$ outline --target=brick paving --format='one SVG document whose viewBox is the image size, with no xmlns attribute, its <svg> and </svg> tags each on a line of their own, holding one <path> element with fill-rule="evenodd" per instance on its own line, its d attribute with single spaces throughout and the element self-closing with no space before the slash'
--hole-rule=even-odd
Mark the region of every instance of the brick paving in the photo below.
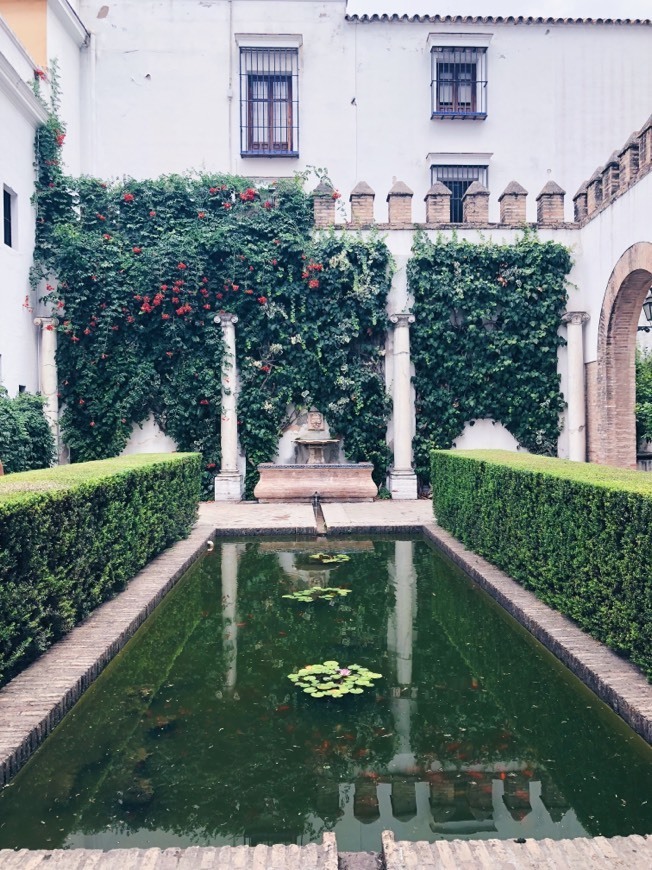
<svg viewBox="0 0 652 870">
<path fill-rule="evenodd" d="M 189 538 L 176 544 L 141 571 L 122 594 L 98 608 L 87 620 L 0 691 L 0 786 L 11 778 L 205 548 L 212 536 L 264 534 L 314 535 L 318 528 L 312 506 L 300 504 L 211 503 L 200 506 L 199 520 Z M 328 534 L 421 532 L 476 581 L 646 739 L 652 743 L 652 688 L 638 670 L 579 630 L 574 624 L 542 603 L 499 570 L 466 549 L 434 522 L 430 501 L 322 504 Z M 558 868 L 647 868 L 652 866 L 652 839 L 638 836 L 550 841 L 512 841 L 480 840 L 427 843 L 395 842 L 390 832 L 383 833 L 383 855 L 364 854 L 361 864 L 352 853 L 341 856 L 340 867 L 426 868 Z M 207 870 L 338 869 L 338 858 L 334 835 L 325 833 L 322 845 L 159 849 L 40 851 L 0 851 L 0 868 L 27 870 L 43 866 L 73 870 L 188 870 L 201 867 Z"/>
</svg>

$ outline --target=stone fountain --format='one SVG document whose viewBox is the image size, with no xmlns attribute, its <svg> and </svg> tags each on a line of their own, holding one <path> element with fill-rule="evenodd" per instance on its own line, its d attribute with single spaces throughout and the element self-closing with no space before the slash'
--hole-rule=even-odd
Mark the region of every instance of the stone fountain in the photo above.
<svg viewBox="0 0 652 870">
<path fill-rule="evenodd" d="M 316 498 L 322 501 L 372 501 L 378 493 L 372 478 L 373 464 L 366 463 L 327 462 L 334 452 L 339 460 L 340 438 L 331 438 L 327 433 L 322 414 L 313 409 L 307 415 L 306 434 L 292 439 L 294 446 L 295 462 L 284 464 L 265 463 L 258 466 L 260 478 L 253 495 L 260 503 L 279 502 L 311 502 Z M 305 462 L 297 461 L 302 452 L 308 454 Z"/>
</svg>

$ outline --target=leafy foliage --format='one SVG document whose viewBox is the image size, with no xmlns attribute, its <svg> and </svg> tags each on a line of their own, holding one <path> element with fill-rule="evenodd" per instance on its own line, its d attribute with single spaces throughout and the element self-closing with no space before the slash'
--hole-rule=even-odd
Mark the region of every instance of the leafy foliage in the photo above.
<svg viewBox="0 0 652 870">
<path fill-rule="evenodd" d="M 652 352 L 648 351 L 637 350 L 636 357 L 636 403 L 635 407 L 637 443 L 643 440 L 652 441 Z"/>
<path fill-rule="evenodd" d="M 290 421 L 288 409 L 317 405 L 327 415 L 332 431 L 343 438 L 348 459 L 372 461 L 381 480 L 388 462 L 385 434 L 388 407 L 383 375 L 385 304 L 390 278 L 390 256 L 384 243 L 376 237 L 322 235 L 312 238 L 312 203 L 298 179 L 255 189 L 247 179 L 214 175 L 174 176 L 109 184 L 91 178 L 71 179 L 63 174 L 60 158 L 63 130 L 55 117 L 39 131 L 37 142 L 37 243 L 34 281 L 58 279 L 47 285 L 47 298 L 61 316 L 58 357 L 61 386 L 63 435 L 75 461 L 118 455 L 126 444 L 134 424 L 140 424 L 151 414 L 182 450 L 201 451 L 204 462 L 204 491 L 209 492 L 220 456 L 222 333 L 214 318 L 221 310 L 238 315 L 236 349 L 239 374 L 240 443 L 247 457 L 249 493 L 257 480 L 256 465 L 274 459 L 280 434 Z"/>
<path fill-rule="evenodd" d="M 633 471 L 495 451 L 434 451 L 432 457 L 433 503 L 438 522 L 471 549 L 490 560 L 548 604 L 576 621 L 579 626 L 618 652 L 628 656 L 652 678 L 652 584 L 649 568 L 649 554 L 652 544 L 652 482 L 647 476 Z"/>
<path fill-rule="evenodd" d="M 572 266 L 568 249 L 554 242 L 541 243 L 529 233 L 513 245 L 480 244 L 455 239 L 430 241 L 422 234 L 416 235 L 408 268 L 409 288 L 415 299 L 413 310 L 416 319 L 410 335 L 415 374 L 417 431 L 414 445 L 417 472 L 422 479 L 428 479 L 430 448 L 449 448 L 468 422 L 487 417 L 502 423 L 529 452 L 555 455 L 562 401 L 557 370 L 557 348 L 564 342 L 557 332 L 566 301 L 566 276 Z"/>
<path fill-rule="evenodd" d="M 340 587 L 327 587 L 316 586 L 298 590 L 292 593 L 285 594 L 281 597 L 302 603 L 311 603 L 317 601 L 331 601 L 349 594 L 352 590 Z"/>
<path fill-rule="evenodd" d="M 179 454 L 161 456 L 155 454 L 27 472 L 0 478 L 0 683 L 4 683 L 90 613 L 97 606 L 120 590 L 149 560 L 189 532 L 195 519 L 199 492 L 199 456 Z"/>
<path fill-rule="evenodd" d="M 289 679 L 306 694 L 314 698 L 339 698 L 349 694 L 362 694 L 365 688 L 373 688 L 374 681 L 381 678 L 381 674 L 373 672 L 362 666 L 356 664 L 340 667 L 339 662 L 331 659 L 320 664 L 308 665 L 288 675 Z"/>
<path fill-rule="evenodd" d="M 54 458 L 55 449 L 54 438 L 43 412 L 44 400 L 39 396 L 26 393 L 22 393 L 13 398 L 9 397 L 6 389 L 0 386 L 0 459 L 6 473 L 17 472 L 49 467 Z"/>
</svg>

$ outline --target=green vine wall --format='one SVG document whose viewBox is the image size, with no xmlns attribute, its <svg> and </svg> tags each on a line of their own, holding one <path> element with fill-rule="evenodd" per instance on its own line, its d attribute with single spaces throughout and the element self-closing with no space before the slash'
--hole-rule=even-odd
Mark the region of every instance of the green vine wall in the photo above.
<svg viewBox="0 0 652 870">
<path fill-rule="evenodd" d="M 237 314 L 237 360 L 241 381 L 238 416 L 240 441 L 247 458 L 247 489 L 254 489 L 257 463 L 273 460 L 291 407 L 316 405 L 326 416 L 332 432 L 343 437 L 348 460 L 374 462 L 377 481 L 383 479 L 388 459 L 385 436 L 388 407 L 383 374 L 385 302 L 390 283 L 391 259 L 385 244 L 377 237 L 312 233 L 312 202 L 298 179 L 256 189 L 247 179 L 215 175 L 169 176 L 153 180 L 106 183 L 94 178 L 73 179 L 64 174 L 60 160 L 65 131 L 54 115 L 37 137 L 37 241 L 34 283 L 46 282 L 46 297 L 59 316 L 58 357 L 63 436 L 75 461 L 116 456 L 126 445 L 134 423 L 141 423 L 151 414 L 182 450 L 201 451 L 204 461 L 204 491 L 208 495 L 219 464 L 222 344 L 221 329 L 213 320 L 219 310 Z"/>
<path fill-rule="evenodd" d="M 415 322 L 411 330 L 411 349 L 415 372 L 417 430 L 414 444 L 417 473 L 423 482 L 429 479 L 429 453 L 432 448 L 450 448 L 468 421 L 490 418 L 503 424 L 526 450 L 556 456 L 559 431 L 559 416 L 564 407 L 557 370 L 557 349 L 564 342 L 558 331 L 567 298 L 566 277 L 571 267 L 570 253 L 562 244 L 541 241 L 528 232 L 514 245 L 479 244 L 457 239 L 431 241 L 423 234 L 416 235 L 408 268 L 409 291 L 413 294 Z"/>
</svg>

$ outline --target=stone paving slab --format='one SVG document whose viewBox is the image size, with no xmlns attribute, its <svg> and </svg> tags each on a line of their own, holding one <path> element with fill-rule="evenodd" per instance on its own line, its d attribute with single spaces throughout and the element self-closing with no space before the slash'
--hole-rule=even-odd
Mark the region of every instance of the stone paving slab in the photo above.
<svg viewBox="0 0 652 870">
<path fill-rule="evenodd" d="M 0 867 L 7 870 L 95 870 L 338 870 L 338 856 L 335 835 L 329 832 L 324 834 L 322 844 L 257 846 L 168 848 L 163 850 L 157 848 L 113 850 L 105 851 L 80 849 L 70 850 L 22 850 L 18 851 L 0 850 Z"/>
<path fill-rule="evenodd" d="M 592 870 L 622 868 L 629 870 L 648 870 L 652 865 L 652 838 L 638 836 L 565 840 L 467 840 L 427 842 L 395 841 L 392 833 L 386 830 L 382 835 L 384 861 L 386 870 L 426 870 L 431 867 L 446 870 L 475 870 L 479 868 L 498 868 L 504 870 L 538 870 L 549 868 L 556 870 Z"/>
<path fill-rule="evenodd" d="M 260 504 L 253 502 L 242 502 L 238 503 L 220 502 L 218 503 L 201 503 L 199 513 L 200 521 L 213 523 L 216 535 L 225 536 L 232 534 L 290 534 L 313 535 L 317 533 L 317 526 L 312 505 L 299 503 L 295 504 Z"/>
<path fill-rule="evenodd" d="M 370 533 L 383 533 L 420 532 L 423 526 L 433 520 L 432 501 L 420 499 L 408 501 L 383 500 L 371 503 L 321 503 L 321 508 L 329 534 L 341 533 L 346 534 L 361 532 Z"/>
</svg>

